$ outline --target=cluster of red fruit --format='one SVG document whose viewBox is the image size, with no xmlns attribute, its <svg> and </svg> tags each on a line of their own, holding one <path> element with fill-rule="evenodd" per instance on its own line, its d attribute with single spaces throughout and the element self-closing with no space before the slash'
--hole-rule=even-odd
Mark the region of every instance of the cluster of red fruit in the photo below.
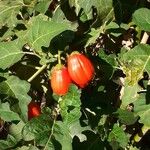
<svg viewBox="0 0 150 150">
<path fill-rule="evenodd" d="M 77 52 L 73 52 L 69 57 L 68 55 L 67 66 L 69 67 L 65 67 L 64 65 L 57 64 L 52 70 L 51 75 L 51 79 L 50 81 L 52 89 L 54 93 L 60 96 L 65 95 L 68 91 L 69 87 L 71 83 L 75 83 L 77 85 L 81 88 L 84 88 L 89 82 L 93 77 L 94 73 L 94 68 L 90 60 L 84 55 Z M 40 115 L 41 113 L 41 111 L 40 104 L 36 102 L 32 101 L 31 101 L 28 106 L 28 120 L 29 120 Z"/>
<path fill-rule="evenodd" d="M 84 88 L 89 82 L 93 77 L 94 73 L 94 68 L 91 62 L 86 56 L 82 54 L 77 52 L 74 52 L 68 56 L 67 61 L 67 67 L 66 67 L 63 65 L 56 65 L 53 69 L 51 75 L 51 81 L 50 79 L 52 89 L 54 93 L 60 96 L 65 95 L 68 91 L 69 87 L 71 83 L 74 83 L 81 88 Z"/>
</svg>

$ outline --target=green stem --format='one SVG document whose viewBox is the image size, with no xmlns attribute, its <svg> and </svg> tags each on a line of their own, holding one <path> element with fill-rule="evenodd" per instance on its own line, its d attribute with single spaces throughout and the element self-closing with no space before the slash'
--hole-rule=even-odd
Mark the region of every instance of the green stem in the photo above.
<svg viewBox="0 0 150 150">
<path fill-rule="evenodd" d="M 55 115 L 51 129 L 51 132 L 47 142 L 43 150 L 46 150 L 48 145 L 48 144 L 50 141 L 52 137 L 54 130 L 55 122 L 56 124 L 57 115 Z"/>
<path fill-rule="evenodd" d="M 28 82 L 30 82 L 38 76 L 47 66 L 46 64 L 44 65 L 40 68 L 39 69 L 36 73 L 35 71 L 35 75 L 34 73 L 28 80 Z"/>
<path fill-rule="evenodd" d="M 20 52 L 24 54 L 38 56 L 36 57 L 41 58 L 38 54 L 31 52 Z"/>
<path fill-rule="evenodd" d="M 58 64 L 61 65 L 61 51 L 58 50 Z"/>
</svg>

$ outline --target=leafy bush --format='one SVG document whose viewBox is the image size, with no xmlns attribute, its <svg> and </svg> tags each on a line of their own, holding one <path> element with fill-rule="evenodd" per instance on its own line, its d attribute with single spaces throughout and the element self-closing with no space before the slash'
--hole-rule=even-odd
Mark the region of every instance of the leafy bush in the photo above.
<svg viewBox="0 0 150 150">
<path fill-rule="evenodd" d="M 54 150 L 81 150 L 94 150 L 111 149 L 115 150 L 122 149 L 134 150 L 139 149 L 150 149 L 149 140 L 150 114 L 150 86 L 149 82 L 150 64 L 150 45 L 149 47 L 150 18 L 149 1 L 145 0 L 134 0 L 130 1 L 120 0 L 51 0 L 0 0 L 0 100 L 0 149 L 3 150 L 9 149 L 13 150 Z M 83 80 L 91 73 L 84 86 L 79 87 L 77 83 L 73 82 L 68 85 L 68 80 L 64 82 L 59 82 L 65 78 L 58 75 L 57 90 L 62 87 L 66 88 L 62 95 L 53 92 L 51 85 L 51 75 L 53 67 L 59 63 L 67 67 L 67 60 L 70 54 L 75 51 L 81 53 L 87 57 L 93 65 L 95 71 L 93 76 L 93 70 L 88 69 L 88 65 L 83 66 L 82 62 L 78 61 L 78 65 L 82 70 L 75 74 L 79 80 Z M 28 110 L 29 103 L 36 103 L 32 110 Z M 66 90 L 69 90 L 65 95 Z M 63 86 L 66 82 L 67 85 Z"/>
</svg>

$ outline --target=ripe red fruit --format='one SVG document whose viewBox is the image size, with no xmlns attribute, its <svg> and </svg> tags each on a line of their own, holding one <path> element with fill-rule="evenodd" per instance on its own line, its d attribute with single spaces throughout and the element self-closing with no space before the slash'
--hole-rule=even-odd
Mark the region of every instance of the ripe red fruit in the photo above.
<svg viewBox="0 0 150 150">
<path fill-rule="evenodd" d="M 73 52 L 68 58 L 68 71 L 70 76 L 72 80 L 73 81 L 82 88 L 84 88 L 89 82 L 93 77 L 94 73 L 94 68 L 90 60 L 84 55 L 77 52 Z"/>
<path fill-rule="evenodd" d="M 28 120 L 29 120 L 40 115 L 41 114 L 41 110 L 40 106 L 37 102 L 31 101 L 28 106 Z"/>
<path fill-rule="evenodd" d="M 56 65 L 53 69 L 51 75 L 51 86 L 54 93 L 60 96 L 65 95 L 68 91 L 71 81 L 71 79 L 69 75 L 68 70 L 65 66 Z"/>
</svg>

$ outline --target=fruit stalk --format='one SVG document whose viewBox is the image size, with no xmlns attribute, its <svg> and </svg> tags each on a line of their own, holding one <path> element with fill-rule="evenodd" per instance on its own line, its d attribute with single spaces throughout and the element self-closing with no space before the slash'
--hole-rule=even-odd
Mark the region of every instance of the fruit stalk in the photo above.
<svg viewBox="0 0 150 150">
<path fill-rule="evenodd" d="M 61 65 L 61 51 L 58 50 L 58 64 Z"/>
</svg>

